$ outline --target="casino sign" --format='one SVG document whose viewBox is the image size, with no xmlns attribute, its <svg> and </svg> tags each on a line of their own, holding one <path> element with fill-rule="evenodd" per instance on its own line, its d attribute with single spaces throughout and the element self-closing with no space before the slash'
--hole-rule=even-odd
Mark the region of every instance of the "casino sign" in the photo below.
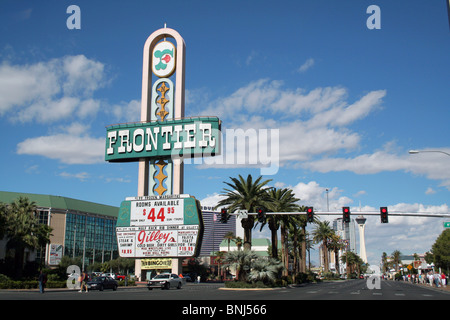
<svg viewBox="0 0 450 320">
<path fill-rule="evenodd" d="M 203 234 L 203 223 L 199 201 L 189 195 L 185 195 L 130 197 L 121 203 L 116 229 L 120 257 L 140 258 L 161 257 L 190 257 L 198 255 Z"/>
</svg>

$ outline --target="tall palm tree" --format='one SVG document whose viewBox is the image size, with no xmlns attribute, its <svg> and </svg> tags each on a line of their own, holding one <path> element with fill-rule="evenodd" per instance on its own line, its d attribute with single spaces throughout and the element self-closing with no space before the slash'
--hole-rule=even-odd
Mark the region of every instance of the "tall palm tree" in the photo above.
<svg viewBox="0 0 450 320">
<path fill-rule="evenodd" d="M 328 253 L 328 242 L 331 238 L 334 232 L 333 231 L 329 224 L 329 221 L 324 221 L 322 222 L 318 222 L 318 223 L 315 229 L 312 234 L 313 235 L 313 239 L 315 243 L 322 243 L 322 248 L 324 264 L 324 271 L 326 274 L 329 270 Z"/>
<path fill-rule="evenodd" d="M 240 251 L 243 243 L 242 237 L 241 239 L 239 236 L 233 239 L 233 240 L 235 243 L 237 247 L 237 250 Z"/>
<path fill-rule="evenodd" d="M 340 273 L 339 268 L 339 251 L 345 248 L 345 244 L 342 242 L 342 238 L 338 235 L 334 233 L 331 237 L 331 240 L 329 244 L 329 249 L 332 250 L 333 250 L 335 257 L 335 269 L 337 274 L 339 274 Z"/>
<path fill-rule="evenodd" d="M 292 189 L 286 188 L 280 189 L 274 188 L 267 191 L 271 201 L 267 203 L 267 208 L 273 212 L 293 212 L 300 211 L 300 207 L 297 203 L 301 199 L 296 198 Z M 268 222 L 275 226 L 279 223 L 280 227 L 282 256 L 282 261 L 284 266 L 283 275 L 287 275 L 289 269 L 288 266 L 289 257 L 287 246 L 288 242 L 287 239 L 289 227 L 294 224 L 295 218 L 290 215 L 272 215 L 273 222 Z M 272 236 L 272 257 L 277 258 L 276 252 L 277 246 L 277 240 L 276 233 L 278 228 L 273 227 L 271 228 Z"/>
<path fill-rule="evenodd" d="M 231 231 L 227 232 L 224 236 L 224 239 L 226 239 L 228 243 L 228 253 L 230 250 L 230 243 L 234 238 L 235 240 L 235 236 L 233 232 Z"/>
<path fill-rule="evenodd" d="M 37 249 L 49 243 L 50 241 L 50 234 L 52 229 L 46 225 L 40 224 L 36 216 L 36 206 L 35 202 L 31 202 L 28 198 L 19 197 L 7 207 L 6 222 L 6 234 L 8 238 L 7 247 L 9 249 L 14 249 L 15 263 L 16 276 L 20 278 L 22 274 L 24 259 L 24 255 L 25 249 Z"/>
<path fill-rule="evenodd" d="M 391 255 L 392 257 L 392 261 L 394 265 L 396 273 L 399 269 L 399 264 L 403 263 L 402 262 L 400 258 L 401 254 L 402 253 L 398 250 L 394 250 Z"/>
<path fill-rule="evenodd" d="M 382 260 L 381 262 L 383 266 L 383 270 L 381 271 L 386 272 L 390 269 L 389 268 L 388 257 L 386 252 L 383 252 L 382 255 Z"/>
<path fill-rule="evenodd" d="M 356 253 L 350 251 L 346 251 L 341 257 L 341 261 L 347 264 L 347 276 L 348 280 L 350 278 L 350 274 L 353 273 L 359 274 L 361 270 L 361 266 L 365 263 L 364 262 Z"/>
<path fill-rule="evenodd" d="M 230 178 L 232 182 L 223 182 L 231 188 L 224 188 L 222 195 L 226 197 L 218 202 L 217 208 L 223 206 L 228 206 L 228 210 L 231 212 L 238 210 L 246 210 L 250 213 L 256 212 L 256 208 L 260 206 L 267 208 L 268 199 L 266 189 L 267 189 L 266 185 L 272 180 L 266 180 L 262 181 L 262 175 L 253 182 L 253 177 L 249 174 L 246 180 L 239 174 L 239 178 Z M 254 216 L 250 216 L 242 220 L 241 222 L 244 229 L 244 250 L 251 250 L 251 231 L 254 225 Z"/>
</svg>

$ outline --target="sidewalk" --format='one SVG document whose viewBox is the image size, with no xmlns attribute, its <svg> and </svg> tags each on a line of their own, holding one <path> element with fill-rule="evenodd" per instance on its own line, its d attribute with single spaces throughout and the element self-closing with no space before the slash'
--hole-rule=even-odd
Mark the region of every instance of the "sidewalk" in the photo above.
<svg viewBox="0 0 450 320">
<path fill-rule="evenodd" d="M 445 286 L 440 285 L 440 287 L 436 287 L 433 283 L 433 286 L 430 286 L 430 284 L 425 284 L 421 283 L 417 284 L 417 283 L 414 285 L 418 285 L 430 288 L 434 288 L 433 289 L 445 291 L 450 293 L 450 287 L 448 284 L 444 287 Z"/>
</svg>

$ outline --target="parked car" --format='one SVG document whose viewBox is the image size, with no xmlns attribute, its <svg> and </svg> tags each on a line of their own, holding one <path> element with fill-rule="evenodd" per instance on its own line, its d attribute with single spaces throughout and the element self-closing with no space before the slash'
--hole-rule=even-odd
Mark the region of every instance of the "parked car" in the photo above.
<svg viewBox="0 0 450 320">
<path fill-rule="evenodd" d="M 180 289 L 184 283 L 184 279 L 179 277 L 178 275 L 169 273 L 162 273 L 149 280 L 147 286 L 150 291 L 154 288 L 169 289 L 172 287 L 176 287 L 174 288 Z"/>
<path fill-rule="evenodd" d="M 122 275 L 116 274 L 116 278 L 114 279 L 119 280 L 125 280 L 126 276 L 124 275 Z"/>
<path fill-rule="evenodd" d="M 116 275 L 113 273 L 102 273 L 101 276 L 105 276 L 110 277 L 114 279 L 116 279 Z"/>
<path fill-rule="evenodd" d="M 97 290 L 102 291 L 105 289 L 110 289 L 117 290 L 118 285 L 117 281 L 110 277 L 106 276 L 101 276 L 93 279 L 87 282 L 88 290 Z"/>
</svg>

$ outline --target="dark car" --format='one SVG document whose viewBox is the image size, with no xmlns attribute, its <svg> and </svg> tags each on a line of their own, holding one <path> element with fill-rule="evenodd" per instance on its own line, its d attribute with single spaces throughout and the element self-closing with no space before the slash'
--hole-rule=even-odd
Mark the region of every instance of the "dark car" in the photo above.
<svg viewBox="0 0 450 320">
<path fill-rule="evenodd" d="M 87 282 L 88 290 L 97 290 L 102 291 L 105 289 L 110 289 L 117 290 L 118 285 L 117 281 L 110 277 L 106 276 L 99 276 Z"/>
</svg>

